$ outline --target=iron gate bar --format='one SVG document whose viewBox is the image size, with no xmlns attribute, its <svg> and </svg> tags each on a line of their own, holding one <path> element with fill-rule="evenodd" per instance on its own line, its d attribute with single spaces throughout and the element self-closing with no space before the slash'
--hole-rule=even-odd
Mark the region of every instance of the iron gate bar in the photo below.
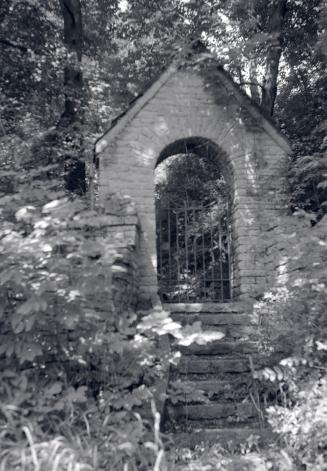
<svg viewBox="0 0 327 471">
<path fill-rule="evenodd" d="M 187 212 L 186 201 L 184 201 L 184 209 L 185 227 L 185 232 L 184 236 L 185 240 L 185 250 L 186 268 L 186 273 L 188 273 L 188 243 L 187 232 L 188 228 L 187 219 Z"/>
<path fill-rule="evenodd" d="M 159 273 L 161 271 L 163 264 L 162 256 L 163 257 L 162 251 L 163 247 L 162 238 L 162 218 L 160 218 L 159 221 L 159 259 L 159 263 L 158 265 L 159 269 Z M 159 210 L 161 213 L 161 202 L 159 199 Z"/>
<path fill-rule="evenodd" d="M 205 266 L 205 252 L 204 235 L 204 229 L 202 225 L 202 258 L 203 282 L 203 291 L 205 294 L 206 290 L 206 283 Z M 202 207 L 201 209 L 203 209 Z"/>
<path fill-rule="evenodd" d="M 174 302 L 178 301 L 197 302 L 219 301 L 223 302 L 231 300 L 231 283 L 232 273 L 230 228 L 227 214 L 216 221 L 215 216 L 215 205 L 205 206 L 187 205 L 185 201 L 182 207 L 171 206 L 170 202 L 165 209 L 159 200 L 157 207 L 157 239 L 158 269 L 160 292 L 164 302 Z"/>
<path fill-rule="evenodd" d="M 232 243 L 231 230 L 228 231 L 227 240 L 227 250 L 229 263 L 228 264 L 228 269 L 229 279 L 232 280 L 233 278 L 233 265 L 231 261 L 231 245 Z M 229 294 L 230 300 L 232 297 L 232 285 L 230 281 L 229 286 Z M 228 225 L 229 223 L 229 217 L 228 219 Z M 228 210 L 228 205 L 227 207 L 227 212 Z"/>
<path fill-rule="evenodd" d="M 222 302 L 224 298 L 223 293 L 223 275 L 222 258 L 221 254 L 222 252 L 221 250 L 222 246 L 221 227 L 220 221 L 219 223 L 219 230 L 218 234 L 219 242 L 218 241 L 220 253 L 219 260 L 220 278 L 220 283 L 222 287 L 220 294 L 221 300 Z"/>
<path fill-rule="evenodd" d="M 170 211 L 170 206 L 168 206 L 168 240 L 169 258 L 169 282 L 171 286 L 172 275 L 171 277 L 171 265 L 172 267 L 171 260 L 171 230 Z"/>
<path fill-rule="evenodd" d="M 178 289 L 178 298 L 180 302 L 180 282 L 179 284 L 180 278 L 180 268 L 179 249 L 179 239 L 178 220 L 178 211 L 177 209 L 175 213 L 176 215 L 176 239 L 177 255 L 177 259 L 176 257 L 177 263 L 177 271 Z"/>
<path fill-rule="evenodd" d="M 212 217 L 212 213 L 210 213 L 210 238 L 211 248 L 212 266 L 212 279 L 214 279 L 214 263 L 215 261 L 213 247 L 213 230 Z"/>
<path fill-rule="evenodd" d="M 194 255 L 195 273 L 195 279 L 197 275 L 197 260 L 196 256 L 197 250 L 197 237 L 195 234 L 193 245 L 194 243 Z M 193 217 L 194 223 L 196 220 L 196 212 L 194 208 L 192 208 Z"/>
</svg>

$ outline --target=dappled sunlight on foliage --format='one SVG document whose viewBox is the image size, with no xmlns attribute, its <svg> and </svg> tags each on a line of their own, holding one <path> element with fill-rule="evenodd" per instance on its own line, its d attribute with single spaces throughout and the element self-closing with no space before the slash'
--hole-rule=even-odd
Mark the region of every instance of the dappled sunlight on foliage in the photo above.
<svg viewBox="0 0 327 471">
<path fill-rule="evenodd" d="M 0 470 L 51 471 L 209 471 L 213 470 L 232 471 L 325 471 L 327 427 L 326 396 L 327 325 L 326 320 L 326 134 L 326 76 L 325 72 L 326 8 L 322 0 L 303 1 L 219 0 L 106 1 L 8 0 L 0 3 L 0 154 Z M 238 447 L 205 444 L 194 451 L 182 448 L 167 456 L 160 433 L 162 404 L 167 395 L 172 403 L 205 404 L 208 398 L 203 391 L 176 380 L 167 390 L 163 387 L 170 365 L 180 362 L 181 353 L 171 354 L 169 344 L 182 348 L 223 340 L 223 332 L 203 330 L 200 321 L 183 327 L 160 307 L 137 313 L 133 290 L 117 273 L 126 274 L 135 261 L 130 246 L 131 266 L 125 267 L 117 247 L 107 241 L 108 216 L 102 207 L 94 210 L 97 190 L 92 161 L 94 141 L 112 119 L 128 107 L 175 57 L 186 63 L 198 47 L 198 67 L 206 56 L 208 47 L 266 115 L 273 115 L 290 141 L 294 154 L 290 160 L 289 181 L 291 185 L 293 218 L 282 218 L 283 234 L 276 229 L 279 245 L 268 254 L 277 266 L 270 291 L 256 298 L 253 315 L 260 320 L 260 352 L 268 364 L 252 359 L 253 381 L 246 400 L 261 401 L 267 406 L 266 417 L 277 437 L 271 447 L 259 448 L 257 436 L 251 436 Z M 208 204 L 221 202 L 205 214 L 205 220 L 221 217 L 227 208 L 225 170 L 212 162 L 206 167 L 193 165 L 186 177 L 182 163 L 171 179 L 171 190 L 180 190 L 176 198 Z M 61 8 L 73 2 L 80 11 L 80 36 L 67 37 L 67 24 Z M 154 148 L 150 146 L 143 155 L 140 150 L 136 159 L 152 163 Z M 246 156 L 247 178 L 254 184 L 254 169 Z M 248 223 L 253 221 L 252 209 L 248 206 L 241 216 Z M 92 202 L 84 193 L 90 185 Z M 228 128 L 222 140 L 236 131 Z M 274 228 L 261 238 L 273 237 Z M 75 9 L 71 26 L 77 26 Z M 200 176 L 210 176 L 202 186 Z M 182 179 L 187 180 L 186 188 L 179 185 Z M 161 122 L 163 132 L 169 123 Z M 210 224 L 204 224 L 208 235 Z"/>
<path fill-rule="evenodd" d="M 275 397 L 275 404 L 267 407 L 267 418 L 274 431 L 278 434 L 282 447 L 294 464 L 288 469 L 309 469 L 320 471 L 324 469 L 327 429 L 326 402 L 327 358 L 326 337 L 327 331 L 326 310 L 327 306 L 326 237 L 326 216 L 313 227 L 311 226 L 312 215 L 299 211 L 288 224 L 280 242 L 288 258 L 286 269 L 288 276 L 283 286 L 278 287 L 265 295 L 255 306 L 261 319 L 262 343 L 263 351 L 269 352 L 271 366 L 254 370 L 253 375 L 261 395 L 266 399 Z"/>
<path fill-rule="evenodd" d="M 292 460 L 285 451 L 278 452 L 275 445 L 268 447 L 264 447 L 258 446 L 258 437 L 252 435 L 243 443 L 236 448 L 231 441 L 226 445 L 216 444 L 207 446 L 204 442 L 198 446 L 193 450 L 186 448 L 182 448 L 173 453 L 171 467 L 172 471 L 271 471 L 297 471 Z"/>
<path fill-rule="evenodd" d="M 34 469 L 37 463 L 42 466 L 53 458 L 60 469 L 69 469 L 70 463 L 78 470 L 105 468 L 109 462 L 113 469 L 123 469 L 127 461 L 131 470 L 147 469 L 164 456 L 158 436 L 154 439 L 157 412 L 151 407 L 158 383 L 165 375 L 173 356 L 159 346 L 160 338 L 169 334 L 182 345 L 212 341 L 224 337 L 220 332 L 202 332 L 201 322 L 184 328 L 161 309 L 137 313 L 130 309 L 124 312 L 117 311 L 112 300 L 111 269 L 117 250 L 110 246 L 102 232 L 107 222 L 105 214 L 89 209 L 88 201 L 56 192 L 56 198 L 47 197 L 46 182 L 39 191 L 39 181 L 34 179 L 29 192 L 25 192 L 25 181 L 15 183 L 16 191 L 12 199 L 4 195 L 0 200 L 2 220 L 0 253 L 1 259 L 0 281 L 1 311 L 0 327 L 1 333 L 0 359 L 3 370 L 1 377 L 1 414 L 0 431 L 5 438 L 1 450 L 2 462 L 15 463 L 25 459 L 28 469 Z M 28 439 L 24 434 L 24 427 L 31 431 Z"/>
<path fill-rule="evenodd" d="M 62 437 L 57 437 L 52 440 L 36 441 L 34 435 L 26 425 L 23 429 L 27 441 L 23 439 L 12 445 L 6 450 L 6 454 L 2 458 L 1 466 L 6 466 L 6 469 L 20 469 L 23 464 L 25 471 L 33 471 L 37 469 L 60 470 L 58 471 L 69 469 L 73 471 L 91 471 L 96 468 L 91 464 L 97 462 L 96 453 L 96 449 L 84 450 L 81 443 L 75 442 L 75 447 Z"/>
<path fill-rule="evenodd" d="M 224 333 L 218 331 L 216 332 L 204 331 L 202 328 L 201 322 L 195 322 L 191 325 L 182 326 L 179 322 L 173 321 L 168 312 L 160 309 L 142 318 L 141 322 L 138 325 L 138 330 L 143 331 L 150 331 L 154 332 L 158 335 L 164 335 L 169 334 L 174 337 L 177 344 L 186 346 L 195 343 L 201 345 L 205 344 L 209 342 L 222 339 L 224 337 Z"/>
<path fill-rule="evenodd" d="M 55 200 L 45 184 L 34 180 L 28 191 L 18 175 L 15 195 L 2 195 L 0 201 L 2 222 L 0 248 L 1 265 L 0 278 L 1 311 L 0 326 L 1 337 L 0 358 L 2 368 L 1 381 L 0 433 L 3 438 L 0 450 L 1 464 L 14 467 L 26 462 L 26 469 L 36 469 L 53 463 L 54 469 L 84 470 L 105 469 L 109 462 L 112 469 L 123 469 L 127 461 L 131 470 L 154 465 L 162 447 L 157 438 L 153 438 L 156 411 L 151 412 L 155 384 L 165 373 L 165 363 L 160 361 L 155 331 L 140 334 L 137 328 L 138 317 L 135 312 L 129 311 L 118 314 L 112 301 L 111 267 L 117 252 L 110 246 L 101 232 L 106 223 L 106 215 L 89 210 L 88 200 L 68 197 L 57 191 Z"/>
<path fill-rule="evenodd" d="M 279 336 L 285 340 L 289 336 L 285 344 L 301 349 L 312 337 L 316 340 L 323 339 L 326 334 L 326 328 L 325 315 L 327 286 L 326 271 L 326 217 L 311 228 L 311 215 L 303 212 L 299 212 L 292 217 L 284 220 L 285 233 L 279 235 L 280 244 L 277 249 L 275 261 L 284 265 L 283 272 L 287 275 L 286 282 L 279 283 L 277 278 L 277 286 L 271 292 L 267 292 L 255 306 L 261 316 L 261 321 L 264 328 L 263 333 L 267 332 L 267 340 L 271 346 L 275 346 Z M 277 253 L 288 254 L 286 263 Z"/>
</svg>

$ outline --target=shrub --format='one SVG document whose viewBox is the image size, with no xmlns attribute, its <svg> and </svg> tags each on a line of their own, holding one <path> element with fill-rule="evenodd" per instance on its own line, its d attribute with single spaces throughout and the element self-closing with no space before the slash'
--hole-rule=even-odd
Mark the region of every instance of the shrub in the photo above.
<svg viewBox="0 0 327 471">
<path fill-rule="evenodd" d="M 327 306 L 326 237 L 326 216 L 312 228 L 310 215 L 300 212 L 295 215 L 292 223 L 288 225 L 279 245 L 279 252 L 274 256 L 284 261 L 274 289 L 265 296 L 255 307 L 261 315 L 261 323 L 263 338 L 262 349 L 270 354 L 271 367 L 255 371 L 254 375 L 261 390 L 266 390 L 266 395 L 275 398 L 275 403 L 267 408 L 268 420 L 274 431 L 278 433 L 283 447 L 294 463 L 295 469 L 323 470 L 326 449 L 327 423 L 326 395 L 327 373 L 326 365 L 327 355 L 327 346 L 326 339 L 327 327 L 326 310 Z"/>
<path fill-rule="evenodd" d="M 12 178 L 11 194 L 6 186 L 0 197 L 1 228 L 0 233 L 0 333 L 1 337 L 0 354 L 1 372 L 0 393 L 0 465 L 1 469 L 54 469 L 58 470 L 119 469 L 139 470 L 148 469 L 164 458 L 159 433 L 160 417 L 152 404 L 155 382 L 163 375 L 165 364 L 161 360 L 154 330 L 138 330 L 139 317 L 130 310 L 122 311 L 114 307 L 111 280 L 111 268 L 117 254 L 115 249 L 109 245 L 104 233 L 105 215 L 90 210 L 87 199 L 70 197 L 60 190 L 60 182 L 48 177 L 53 165 L 33 170 L 4 169 L 1 176 Z"/>
</svg>

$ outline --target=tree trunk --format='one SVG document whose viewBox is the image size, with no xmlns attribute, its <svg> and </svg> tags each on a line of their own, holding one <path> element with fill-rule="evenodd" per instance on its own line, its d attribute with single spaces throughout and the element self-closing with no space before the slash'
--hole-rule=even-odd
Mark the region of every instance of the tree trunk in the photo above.
<svg viewBox="0 0 327 471">
<path fill-rule="evenodd" d="M 64 73 L 65 108 L 61 119 L 70 123 L 78 120 L 78 115 L 81 111 L 79 107 L 82 94 L 82 90 L 83 84 L 81 66 L 83 39 L 82 18 L 80 0 L 60 0 L 64 21 L 64 41 L 67 49 Z"/>
<path fill-rule="evenodd" d="M 271 0 L 271 11 L 269 20 L 268 31 L 270 35 L 270 42 L 268 46 L 266 61 L 266 68 L 263 83 L 261 106 L 265 114 L 272 117 L 277 93 L 277 83 L 280 59 L 281 58 L 283 41 L 282 33 L 283 21 L 285 16 L 287 0 Z"/>
<path fill-rule="evenodd" d="M 258 104 L 260 104 L 260 96 L 258 87 L 257 74 L 257 65 L 256 61 L 253 57 L 250 61 L 249 73 L 250 79 L 250 86 L 251 98 Z"/>
<path fill-rule="evenodd" d="M 83 160 L 83 135 L 81 126 L 84 122 L 83 101 L 83 81 L 81 65 L 83 44 L 83 35 L 81 5 L 80 0 L 60 0 L 61 7 L 64 20 L 64 40 L 66 47 L 66 59 L 64 71 L 64 90 L 65 100 L 64 109 L 57 127 L 63 132 L 63 145 L 67 147 L 64 150 L 65 178 L 67 190 L 80 194 L 84 194 L 86 190 L 85 171 L 85 164 Z"/>
</svg>

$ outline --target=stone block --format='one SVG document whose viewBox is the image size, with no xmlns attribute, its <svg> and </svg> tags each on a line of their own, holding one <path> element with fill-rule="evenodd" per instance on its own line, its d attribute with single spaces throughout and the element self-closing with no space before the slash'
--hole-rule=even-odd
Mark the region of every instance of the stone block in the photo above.
<svg viewBox="0 0 327 471">
<path fill-rule="evenodd" d="M 254 405 L 250 403 L 239 404 L 221 403 L 211 403 L 213 404 L 191 405 L 181 405 L 169 410 L 172 415 L 173 415 L 172 420 L 178 420 L 183 417 L 187 417 L 189 421 L 200 420 L 204 421 L 212 419 L 227 418 L 233 416 L 238 417 L 238 423 L 242 423 L 251 417 L 258 417 L 258 412 Z"/>
<path fill-rule="evenodd" d="M 250 371 L 250 367 L 249 362 L 245 360 L 235 359 L 220 359 L 216 358 L 212 359 L 204 359 L 197 357 L 190 356 L 192 357 L 182 357 L 177 366 L 176 367 L 172 367 L 173 371 L 176 370 L 181 374 L 204 374 L 202 375 L 218 373 L 216 374 L 233 373 L 238 373 Z"/>
<path fill-rule="evenodd" d="M 262 234 L 275 214 L 280 214 L 285 204 L 284 172 L 282 163 L 287 161 L 285 151 L 268 134 L 236 99 L 225 90 L 226 84 L 216 88 L 217 96 L 223 89 L 223 95 L 221 101 L 212 95 L 211 87 L 205 87 L 201 75 L 180 71 L 156 84 L 156 90 L 151 100 L 135 103 L 138 110 L 128 123 L 107 147 L 101 158 L 104 167 L 109 166 L 102 176 L 100 170 L 100 192 L 111 192 L 110 188 L 131 196 L 135 207 L 126 205 L 125 218 L 121 218 L 123 210 L 119 205 L 108 206 L 107 210 L 112 212 L 108 221 L 108 240 L 115 246 L 133 245 L 138 246 L 139 278 L 143 284 L 143 289 L 156 287 L 157 283 L 155 269 L 155 220 L 152 172 L 159 154 L 166 145 L 189 135 L 202 136 L 215 142 L 222 148 L 224 167 L 229 179 L 234 182 L 235 197 L 232 211 L 233 223 L 234 270 L 238 285 L 234 287 L 234 292 L 249 291 L 250 283 L 259 284 L 269 271 L 274 269 L 271 258 L 267 258 L 265 263 L 258 261 L 265 251 L 267 245 Z M 140 216 L 141 242 L 137 245 L 137 237 L 130 227 L 125 229 L 121 226 L 138 225 L 136 210 Z M 245 127 L 238 120 L 239 116 L 246 123 Z M 281 194 L 277 191 L 281 187 Z"/>
</svg>

